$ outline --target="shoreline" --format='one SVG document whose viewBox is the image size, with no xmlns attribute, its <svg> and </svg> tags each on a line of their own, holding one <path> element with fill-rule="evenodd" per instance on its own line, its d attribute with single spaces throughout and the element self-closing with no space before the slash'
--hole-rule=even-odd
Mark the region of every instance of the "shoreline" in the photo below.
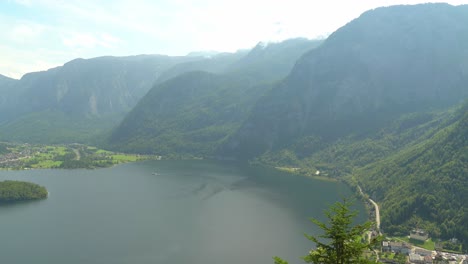
<svg viewBox="0 0 468 264">
<path fill-rule="evenodd" d="M 331 182 L 339 182 L 340 180 L 335 178 L 327 177 L 329 176 L 317 175 L 307 175 L 303 173 L 301 173 L 301 168 L 283 167 L 274 167 L 267 165 L 260 165 L 263 166 L 276 169 L 276 170 L 289 173 L 306 177 L 317 180 Z"/>
</svg>

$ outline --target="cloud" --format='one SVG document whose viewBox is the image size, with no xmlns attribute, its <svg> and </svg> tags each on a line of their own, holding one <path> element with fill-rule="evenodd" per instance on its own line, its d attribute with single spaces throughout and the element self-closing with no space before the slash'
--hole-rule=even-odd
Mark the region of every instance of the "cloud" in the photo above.
<svg viewBox="0 0 468 264">
<path fill-rule="evenodd" d="M 84 33 L 74 33 L 67 37 L 63 38 L 63 44 L 68 47 L 72 48 L 81 47 L 88 48 L 92 48 L 96 46 L 98 42 L 98 41 L 95 37 L 90 34 Z"/>
<path fill-rule="evenodd" d="M 40 35 L 44 32 L 45 28 L 46 27 L 40 24 L 28 23 L 22 23 L 24 24 L 15 25 L 10 31 L 8 35 L 9 35 L 10 40 L 11 40 L 18 43 L 23 43 L 30 42 L 36 40 L 42 36 Z"/>
<path fill-rule="evenodd" d="M 28 7 L 31 7 L 32 5 L 32 1 L 30 0 L 15 0 L 13 1 L 20 5 Z"/>
<path fill-rule="evenodd" d="M 113 36 L 107 33 L 100 34 L 86 33 L 80 33 L 74 32 L 76 33 L 68 33 L 67 36 L 62 38 L 62 41 L 64 45 L 70 48 L 85 48 L 90 49 L 100 47 L 108 48 L 112 48 L 116 46 L 116 45 L 122 41 L 118 38 Z"/>
<path fill-rule="evenodd" d="M 120 43 L 122 43 L 122 40 L 118 38 L 107 33 L 104 33 L 100 35 L 101 43 L 104 47 L 109 47 L 107 48 L 114 47 Z"/>
</svg>

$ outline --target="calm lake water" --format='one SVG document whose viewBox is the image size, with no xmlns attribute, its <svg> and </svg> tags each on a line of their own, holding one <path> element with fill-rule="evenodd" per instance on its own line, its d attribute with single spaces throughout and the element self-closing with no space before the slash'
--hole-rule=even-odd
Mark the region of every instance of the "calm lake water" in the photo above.
<svg viewBox="0 0 468 264">
<path fill-rule="evenodd" d="M 89 170 L 56 170 L 0 171 L 0 180 L 10 179 L 30 181 L 45 186 L 51 194 L 47 200 L 0 206 L 0 263 L 32 263 L 39 264 L 110 263 L 164 263 L 176 264 L 193 263 L 198 264 L 239 263 L 273 264 L 272 256 L 278 255 L 294 263 L 303 263 L 299 258 L 307 253 L 313 245 L 302 234 L 315 234 L 319 231 L 308 221 L 311 216 L 324 220 L 323 210 L 342 197 L 349 197 L 352 192 L 342 183 L 320 181 L 267 169 L 247 167 L 224 162 L 198 161 L 151 161 L 140 163 L 126 164 L 107 169 Z M 355 208 L 364 212 L 364 207 L 360 202 Z M 359 218 L 364 219 L 364 213 Z"/>
</svg>

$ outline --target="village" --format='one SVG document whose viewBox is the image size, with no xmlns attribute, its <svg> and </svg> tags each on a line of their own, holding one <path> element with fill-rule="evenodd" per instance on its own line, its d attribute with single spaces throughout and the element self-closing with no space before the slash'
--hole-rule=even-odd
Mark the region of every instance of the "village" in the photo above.
<svg viewBox="0 0 468 264">
<path fill-rule="evenodd" d="M 24 160 L 28 159 L 37 154 L 46 152 L 47 150 L 45 146 L 37 146 L 33 147 L 32 145 L 26 143 L 24 144 L 17 144 L 0 142 L 1 146 L 5 153 L 0 155 L 0 168 L 9 169 L 16 169 L 21 167 Z"/>
<path fill-rule="evenodd" d="M 441 243 L 435 243 L 431 246 L 427 246 L 423 247 L 427 242 L 432 241 L 427 231 L 419 228 L 414 228 L 409 232 L 408 236 L 403 238 L 395 237 L 386 237 L 381 244 L 381 252 L 374 252 L 378 255 L 377 260 L 382 263 L 403 264 L 407 263 L 420 264 L 468 264 L 468 256 L 454 251 L 450 252 L 444 249 Z M 375 222 L 375 228 L 368 233 L 368 240 L 382 236 L 382 233 L 380 227 L 380 209 L 377 203 L 371 199 L 363 191 L 361 187 L 357 184 L 357 189 L 359 193 L 365 200 L 365 202 L 369 210 L 369 216 L 371 221 Z M 453 245 L 459 245 L 459 241 L 455 238 L 451 238 L 448 242 Z"/>
<path fill-rule="evenodd" d="M 426 241 L 430 239 L 429 235 L 425 230 L 419 229 L 412 229 L 408 237 L 408 241 L 400 241 L 402 240 L 393 238 L 382 241 L 381 247 L 381 251 L 379 254 L 379 261 L 383 263 L 402 263 L 425 264 L 440 264 L 444 263 L 451 264 L 468 264 L 468 256 L 463 254 L 448 252 L 437 246 L 432 250 L 413 245 L 414 242 L 423 244 Z M 457 239 L 453 238 L 450 242 L 458 243 Z"/>
</svg>

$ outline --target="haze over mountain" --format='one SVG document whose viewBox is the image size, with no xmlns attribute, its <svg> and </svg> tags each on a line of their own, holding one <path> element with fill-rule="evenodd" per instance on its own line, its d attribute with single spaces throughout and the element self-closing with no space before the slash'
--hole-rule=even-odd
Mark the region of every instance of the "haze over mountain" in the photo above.
<svg viewBox="0 0 468 264">
<path fill-rule="evenodd" d="M 199 71 L 180 75 L 163 83 L 155 85 L 152 89 L 113 132 L 109 143 L 115 148 L 133 152 L 158 153 L 163 154 L 210 155 L 223 139 L 237 129 L 250 112 L 251 107 L 262 94 L 271 87 L 269 83 L 282 79 L 287 75 L 297 59 L 305 52 L 317 46 L 321 42 L 302 39 L 294 39 L 279 43 L 275 43 L 267 45 L 259 44 L 247 54 L 224 69 L 224 74 L 215 74 Z M 181 68 L 194 65 L 207 66 L 206 61 L 198 61 L 178 65 L 174 68 Z M 199 67 L 204 71 L 210 67 Z"/>
<path fill-rule="evenodd" d="M 215 54 L 209 53 L 211 55 L 207 56 L 202 52 L 197 52 L 193 54 L 189 54 L 186 56 L 192 57 L 196 54 L 202 55 L 197 60 L 193 60 L 175 65 L 163 73 L 158 79 L 158 83 L 163 82 L 170 79 L 187 72 L 194 71 L 203 71 L 213 73 L 222 73 L 226 71 L 233 63 L 235 63 L 247 54 L 249 53 L 249 50 L 244 50 L 234 53 L 219 53 Z"/>
<path fill-rule="evenodd" d="M 122 118 L 150 88 L 161 73 L 177 63 L 187 61 L 194 58 L 160 56 L 156 55 L 143 55 L 127 57 L 101 57 L 87 60 L 77 59 L 67 63 L 61 67 L 54 68 L 44 72 L 29 73 L 8 87 L 1 86 L 10 92 L 5 95 L 9 98 L 1 107 L 2 112 L 9 115 L 3 115 L 0 136 L 3 140 L 8 139 L 37 142 L 80 141 L 109 127 Z"/>
<path fill-rule="evenodd" d="M 210 71 L 222 70 L 221 65 L 231 63 L 241 57 L 243 53 L 234 54 L 226 53 L 209 59 L 197 56 L 175 57 L 159 55 L 144 55 L 124 57 L 100 57 L 92 59 L 77 59 L 69 62 L 62 66 L 42 72 L 29 73 L 19 80 L 10 79 L 6 77 L 0 78 L 0 90 L 4 91 L 0 96 L 0 139 L 33 142 L 51 143 L 72 142 L 86 142 L 116 125 L 136 104 L 148 91 L 154 83 L 190 70 L 199 69 Z"/>
</svg>

